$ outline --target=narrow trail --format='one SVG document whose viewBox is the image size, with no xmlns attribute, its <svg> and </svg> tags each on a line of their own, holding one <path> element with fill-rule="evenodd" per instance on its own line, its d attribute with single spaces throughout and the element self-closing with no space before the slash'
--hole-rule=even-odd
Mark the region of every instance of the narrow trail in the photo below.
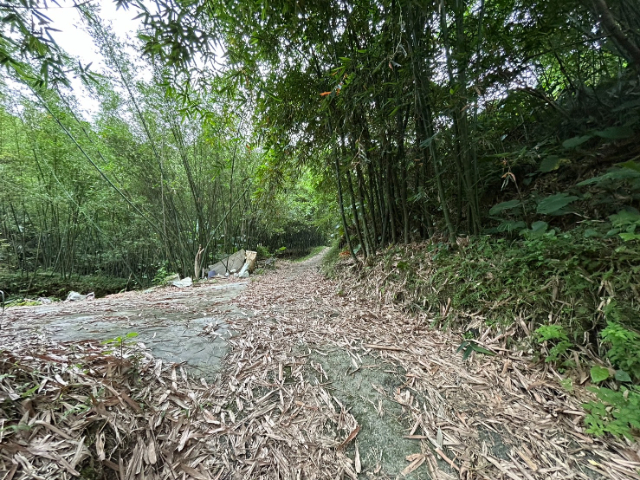
<svg viewBox="0 0 640 480">
<path fill-rule="evenodd" d="M 571 395 L 561 387 L 557 373 L 514 352 L 499 350 L 496 356 L 472 356 L 465 362 L 457 351 L 460 339 L 449 333 L 430 329 L 423 321 L 349 290 L 319 273 L 322 254 L 303 262 L 282 262 L 278 267 L 239 286 L 206 284 L 182 291 L 167 288 L 148 293 L 132 292 L 81 304 L 11 309 L 0 336 L 0 479 L 27 479 L 115 478 L 120 479 L 330 479 L 353 478 L 390 479 L 638 479 L 640 452 L 637 443 L 589 437 L 583 430 L 582 389 Z M 106 329 L 117 326 L 144 332 L 151 350 L 110 352 L 97 341 Z M 218 355 L 226 351 L 214 377 L 201 374 L 202 342 L 213 344 Z M 185 355 L 197 340 L 198 355 L 177 362 L 161 347 L 173 335 L 170 355 Z M 76 320 L 77 331 L 70 331 L 69 315 Z"/>
<path fill-rule="evenodd" d="M 555 373 L 507 350 L 494 357 L 473 355 L 467 362 L 456 351 L 460 341 L 447 333 L 434 330 L 390 306 L 384 306 L 351 292 L 340 292 L 338 285 L 317 272 L 321 255 L 302 263 L 290 263 L 260 278 L 234 301 L 251 316 L 235 323 L 229 364 L 237 367 L 228 377 L 230 388 L 243 389 L 246 395 L 264 388 L 276 403 L 261 425 L 274 432 L 247 429 L 245 454 L 262 456 L 272 475 L 305 471 L 304 477 L 334 478 L 342 472 L 354 477 L 360 472 L 370 478 L 391 478 L 406 475 L 410 478 L 564 479 L 575 478 L 638 478 L 640 463 L 638 444 L 622 441 L 594 439 L 583 432 L 581 403 L 587 399 L 573 397 L 562 388 Z M 314 462 L 313 446 L 322 451 L 312 433 L 322 425 L 335 427 L 332 449 L 332 464 L 321 458 Z M 297 429 L 291 409 L 305 409 L 306 429 Z M 264 439 L 260 446 L 249 447 L 258 436 Z M 288 457 L 291 449 L 303 452 Z M 242 453 L 235 460 L 242 464 Z"/>
</svg>

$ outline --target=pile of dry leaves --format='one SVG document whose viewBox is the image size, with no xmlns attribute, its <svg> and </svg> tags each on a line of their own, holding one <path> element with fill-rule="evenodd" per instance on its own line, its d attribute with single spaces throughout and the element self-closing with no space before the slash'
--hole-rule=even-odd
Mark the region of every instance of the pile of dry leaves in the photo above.
<svg viewBox="0 0 640 480">
<path fill-rule="evenodd" d="M 253 311 L 254 318 L 250 326 L 236 325 L 242 339 L 248 334 L 254 347 L 270 345 L 272 352 L 293 351 L 300 346 L 335 345 L 349 353 L 355 365 L 359 365 L 364 355 L 374 355 L 402 367 L 406 372 L 403 387 L 380 393 L 403 407 L 406 438 L 416 440 L 416 453 L 406 456 L 407 466 L 402 474 L 427 470 L 431 478 L 494 479 L 581 479 L 600 478 L 623 479 L 638 478 L 640 470 L 640 448 L 637 443 L 608 437 L 594 438 L 584 432 L 582 403 L 593 398 L 591 394 L 578 385 L 572 394 L 560 386 L 561 376 L 547 365 L 536 363 L 521 352 L 513 352 L 503 347 L 504 333 L 491 335 L 490 329 L 481 334 L 482 346 L 495 352 L 495 356 L 472 356 L 466 362 L 457 350 L 461 340 L 459 336 L 431 328 L 427 318 L 407 314 L 394 304 L 382 302 L 361 290 L 350 289 L 348 281 L 340 286 L 303 265 L 289 264 L 275 273 L 268 275 L 246 292 L 241 302 Z M 333 377 L 347 372 L 328 372 L 327 389 Z M 371 478 L 373 467 L 362 468 Z"/>
<path fill-rule="evenodd" d="M 380 388 L 379 394 L 401 406 L 404 437 L 415 443 L 415 449 L 405 457 L 403 474 L 438 479 L 636 479 L 640 468 L 639 444 L 610 438 L 596 439 L 584 434 L 582 402 L 588 393 L 578 387 L 573 395 L 560 388 L 556 371 L 500 347 L 502 339 L 485 337 L 482 344 L 497 355 L 472 357 L 466 362 L 456 350 L 461 339 L 430 328 L 424 318 L 408 316 L 394 306 L 378 302 L 328 280 L 314 270 L 318 263 L 289 264 L 260 278 L 235 301 L 244 314 L 230 321 L 233 333 L 223 371 L 215 382 L 188 378 L 184 365 L 164 364 L 139 347 L 106 346 L 88 342 L 61 344 L 40 338 L 18 339 L 14 336 L 0 337 L 0 476 L 5 480 L 33 478 L 195 479 L 252 478 L 290 479 L 389 478 L 384 471 L 361 456 L 356 437 L 368 428 L 366 418 L 355 418 L 350 412 L 351 406 L 332 389 L 331 380 L 348 372 L 326 371 L 309 353 L 328 347 L 342 350 L 351 358 L 355 374 L 367 358 L 377 358 L 404 369 L 398 387 Z M 499 436 L 500 450 L 489 443 Z"/>
<path fill-rule="evenodd" d="M 240 478 L 324 478 L 324 473 L 339 477 L 344 473 L 355 476 L 351 460 L 345 456 L 340 445 L 355 429 L 355 421 L 320 386 L 311 386 L 302 379 L 296 359 L 281 352 L 272 352 L 268 345 L 253 343 L 251 338 L 239 340 L 233 359 L 234 370 L 211 386 L 203 378 L 198 382 L 189 379 L 182 365 L 165 365 L 138 346 L 107 346 L 94 343 L 54 343 L 41 338 L 19 341 L 4 336 L 0 362 L 0 476 L 3 480 L 75 478 L 161 479 L 192 478 L 197 479 Z"/>
</svg>

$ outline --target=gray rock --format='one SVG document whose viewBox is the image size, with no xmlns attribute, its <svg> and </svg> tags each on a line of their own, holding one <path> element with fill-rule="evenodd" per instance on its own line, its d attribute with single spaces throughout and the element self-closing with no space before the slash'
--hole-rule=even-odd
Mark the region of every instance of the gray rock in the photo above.
<svg viewBox="0 0 640 480">
<path fill-rule="evenodd" d="M 214 270 L 220 274 L 229 273 L 233 273 L 239 271 L 243 265 L 245 261 L 246 252 L 242 249 L 227 257 L 222 260 L 214 265 L 209 266 L 209 270 Z"/>
<path fill-rule="evenodd" d="M 66 299 L 66 301 L 77 301 L 92 300 L 95 298 L 95 294 L 92 292 L 86 295 L 83 295 L 77 292 L 73 291 L 70 291 Z"/>
<path fill-rule="evenodd" d="M 179 281 L 180 281 L 180 275 L 178 274 L 173 274 L 166 277 L 165 276 L 164 283 L 166 285 L 170 285 L 174 283 L 172 282 Z"/>
<path fill-rule="evenodd" d="M 189 277 L 184 278 L 184 279 L 172 282 L 172 285 L 175 286 L 179 288 L 191 287 L 193 284 L 192 278 L 190 277 Z"/>
</svg>

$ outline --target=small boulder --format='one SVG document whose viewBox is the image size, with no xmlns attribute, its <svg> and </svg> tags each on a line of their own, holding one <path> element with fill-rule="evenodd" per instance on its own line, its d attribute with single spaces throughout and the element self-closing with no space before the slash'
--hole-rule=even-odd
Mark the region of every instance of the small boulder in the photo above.
<svg viewBox="0 0 640 480">
<path fill-rule="evenodd" d="M 190 277 L 189 277 L 184 278 L 184 279 L 172 282 L 172 285 L 175 286 L 179 288 L 191 287 L 193 284 L 192 278 Z"/>
<path fill-rule="evenodd" d="M 164 282 L 165 285 L 172 285 L 174 282 L 179 281 L 180 281 L 180 275 L 176 273 L 177 274 L 168 275 L 170 276 L 165 277 Z"/>
<path fill-rule="evenodd" d="M 83 295 L 77 292 L 73 291 L 70 291 L 66 299 L 66 301 L 78 301 L 91 300 L 95 299 L 95 295 L 94 292 L 92 292 L 86 295 Z"/>
</svg>

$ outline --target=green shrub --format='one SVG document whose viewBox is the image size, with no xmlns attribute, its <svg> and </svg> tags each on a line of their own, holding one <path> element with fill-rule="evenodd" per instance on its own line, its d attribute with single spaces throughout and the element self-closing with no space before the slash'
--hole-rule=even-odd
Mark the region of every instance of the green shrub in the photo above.
<svg viewBox="0 0 640 480">
<path fill-rule="evenodd" d="M 629 389 L 622 386 L 618 392 L 607 388 L 590 387 L 589 390 L 596 393 L 599 401 L 592 401 L 582 405 L 589 413 L 584 419 L 588 427 L 587 432 L 598 436 L 608 433 L 617 436 L 623 436 L 634 440 L 634 431 L 640 430 L 640 388 L 636 387 Z"/>
<path fill-rule="evenodd" d="M 272 256 L 268 248 L 262 245 L 257 245 L 256 249 L 257 255 L 257 260 L 264 260 L 271 257 Z"/>
<path fill-rule="evenodd" d="M 549 354 L 544 361 L 549 362 L 557 362 L 560 360 L 565 359 L 564 363 L 566 363 L 567 354 L 574 344 L 569 339 L 565 329 L 560 325 L 543 325 L 534 331 L 534 335 L 537 342 L 541 344 L 547 342 L 553 345 L 549 349 Z"/>
<path fill-rule="evenodd" d="M 157 271 L 153 279 L 152 283 L 155 285 L 160 285 L 164 284 L 165 278 L 170 275 L 169 274 L 165 265 L 162 265 Z"/>
<path fill-rule="evenodd" d="M 600 334 L 603 342 L 608 348 L 606 355 L 615 367 L 625 372 L 636 381 L 640 381 L 640 337 L 637 333 L 627 329 L 616 323 L 609 321 L 607 326 Z"/>
</svg>

